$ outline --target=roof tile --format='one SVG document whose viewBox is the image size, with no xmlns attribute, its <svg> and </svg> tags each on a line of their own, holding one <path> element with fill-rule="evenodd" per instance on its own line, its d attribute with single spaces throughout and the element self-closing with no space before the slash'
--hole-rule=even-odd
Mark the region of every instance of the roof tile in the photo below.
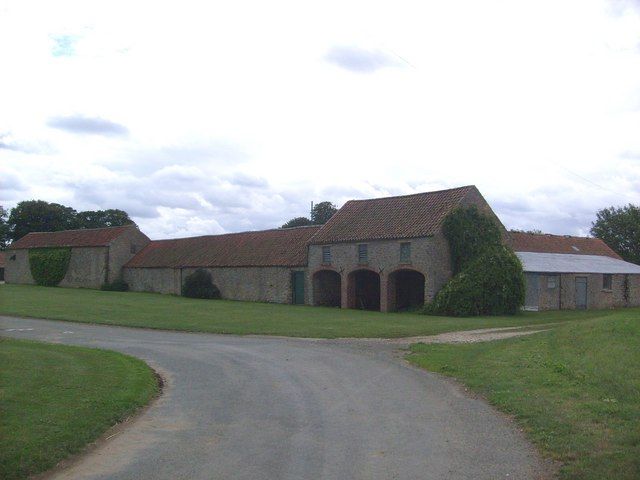
<svg viewBox="0 0 640 480">
<path fill-rule="evenodd" d="M 521 252 L 550 253 L 563 254 L 592 255 L 606 256 L 618 259 L 622 259 L 605 242 L 598 238 L 568 236 L 545 234 L 537 234 L 521 232 L 509 232 L 511 246 L 515 252 Z"/>
<path fill-rule="evenodd" d="M 162 268 L 197 267 L 225 267 L 304 266 L 307 262 L 307 242 L 319 230 L 318 226 L 278 229 L 186 238 L 153 241 L 147 245 L 124 266 L 132 268 Z"/>
<path fill-rule="evenodd" d="M 11 244 L 8 249 L 23 249 L 53 247 L 88 247 L 107 246 L 112 241 L 123 233 L 127 228 L 137 228 L 133 225 L 126 225 L 126 226 L 92 229 L 69 230 L 53 232 L 31 232 Z"/>
<path fill-rule="evenodd" d="M 476 187 L 467 186 L 452 189 L 401 196 L 364 200 L 352 200 L 347 202 L 320 230 L 310 241 L 315 244 L 386 239 L 408 238 L 430 236 L 437 232 L 445 216 L 458 205 L 468 192 Z"/>
</svg>

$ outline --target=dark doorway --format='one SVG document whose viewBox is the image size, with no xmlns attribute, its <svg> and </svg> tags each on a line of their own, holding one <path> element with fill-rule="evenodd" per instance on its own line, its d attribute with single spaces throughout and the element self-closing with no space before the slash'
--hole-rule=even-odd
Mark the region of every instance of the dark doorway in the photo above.
<svg viewBox="0 0 640 480">
<path fill-rule="evenodd" d="M 406 269 L 393 272 L 389 276 L 388 289 L 389 287 L 389 309 L 399 311 L 412 309 L 424 305 L 425 276 L 418 271 Z"/>
<path fill-rule="evenodd" d="M 320 270 L 313 275 L 313 283 L 314 305 L 320 306 L 341 307 L 341 277 L 339 273 L 331 270 Z"/>
<path fill-rule="evenodd" d="M 292 303 L 301 305 L 305 303 L 304 296 L 304 272 L 300 271 L 293 271 L 292 274 Z"/>
<path fill-rule="evenodd" d="M 380 277 L 378 273 L 368 270 L 359 270 L 349 274 L 349 307 L 353 308 L 380 311 Z"/>
</svg>

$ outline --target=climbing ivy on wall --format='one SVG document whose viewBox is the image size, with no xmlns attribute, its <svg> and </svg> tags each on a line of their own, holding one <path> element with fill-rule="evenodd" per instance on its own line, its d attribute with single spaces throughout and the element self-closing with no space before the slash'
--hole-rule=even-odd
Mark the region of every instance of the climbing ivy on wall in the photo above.
<svg viewBox="0 0 640 480">
<path fill-rule="evenodd" d="M 29 250 L 29 260 L 31 273 L 36 283 L 43 286 L 57 286 L 62 280 L 67 272 L 71 255 L 71 248 L 42 248 L 40 249 L 33 249 Z"/>
</svg>

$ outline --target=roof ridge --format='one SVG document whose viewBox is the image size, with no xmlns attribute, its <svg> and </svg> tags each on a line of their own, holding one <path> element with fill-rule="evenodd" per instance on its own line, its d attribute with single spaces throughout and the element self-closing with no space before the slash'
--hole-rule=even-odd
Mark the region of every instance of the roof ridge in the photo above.
<svg viewBox="0 0 640 480">
<path fill-rule="evenodd" d="M 399 198 L 405 198 L 415 196 L 434 194 L 458 190 L 466 190 L 472 188 L 478 188 L 472 184 L 463 186 L 431 191 L 423 192 L 419 192 L 408 194 L 397 195 L 364 199 L 352 199 L 348 200 L 345 204 L 351 202 L 367 202 L 379 200 L 385 200 Z"/>
<path fill-rule="evenodd" d="M 133 227 L 137 228 L 136 224 L 132 223 L 124 225 L 107 227 L 83 228 L 60 230 L 50 231 L 43 231 L 29 232 L 25 235 L 42 234 L 50 234 L 70 232 L 84 232 L 102 230 L 107 230 L 119 228 Z"/>
<path fill-rule="evenodd" d="M 322 227 L 322 225 L 308 225 L 304 226 L 285 228 L 274 228 L 259 230 L 250 230 L 238 232 L 232 232 L 217 234 L 210 234 L 185 237 L 169 238 L 150 240 L 154 242 L 165 241 L 185 240 L 192 239 L 210 238 L 217 237 L 221 237 L 239 235 L 257 233 L 261 233 L 277 231 L 289 231 L 293 230 L 313 227 L 318 228 Z"/>
</svg>

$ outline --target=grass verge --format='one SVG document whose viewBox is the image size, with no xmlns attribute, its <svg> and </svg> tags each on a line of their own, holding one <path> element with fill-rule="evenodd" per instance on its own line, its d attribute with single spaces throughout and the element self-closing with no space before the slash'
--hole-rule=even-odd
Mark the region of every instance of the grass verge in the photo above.
<svg viewBox="0 0 640 480">
<path fill-rule="evenodd" d="M 79 451 L 88 443 L 96 439 L 110 427 L 129 416 L 146 403 L 158 392 L 158 385 L 153 371 L 141 360 L 110 351 L 0 338 L 0 478 L 7 480 L 20 479 L 50 469 L 63 459 Z"/>
<path fill-rule="evenodd" d="M 564 479 L 640 479 L 640 354 L 640 317 L 637 310 L 619 310 L 612 314 L 579 322 L 567 323 L 550 331 L 529 336 L 493 342 L 459 345 L 413 345 L 408 359 L 414 364 L 458 379 L 475 391 L 480 393 L 501 410 L 513 415 L 543 452 L 562 463 L 560 477 Z"/>
<path fill-rule="evenodd" d="M 257 334 L 323 338 L 352 337 L 379 337 L 386 338 L 429 335 L 452 331 L 497 327 L 505 327 L 568 321 L 606 315 L 611 312 L 567 311 L 536 313 L 525 313 L 516 316 L 459 318 L 428 316 L 410 313 L 384 313 L 322 307 L 315 307 L 220 300 L 203 300 L 148 293 L 117 292 L 18 285 L 0 285 L 0 314 L 90 323 L 189 331 L 236 334 Z"/>
</svg>

